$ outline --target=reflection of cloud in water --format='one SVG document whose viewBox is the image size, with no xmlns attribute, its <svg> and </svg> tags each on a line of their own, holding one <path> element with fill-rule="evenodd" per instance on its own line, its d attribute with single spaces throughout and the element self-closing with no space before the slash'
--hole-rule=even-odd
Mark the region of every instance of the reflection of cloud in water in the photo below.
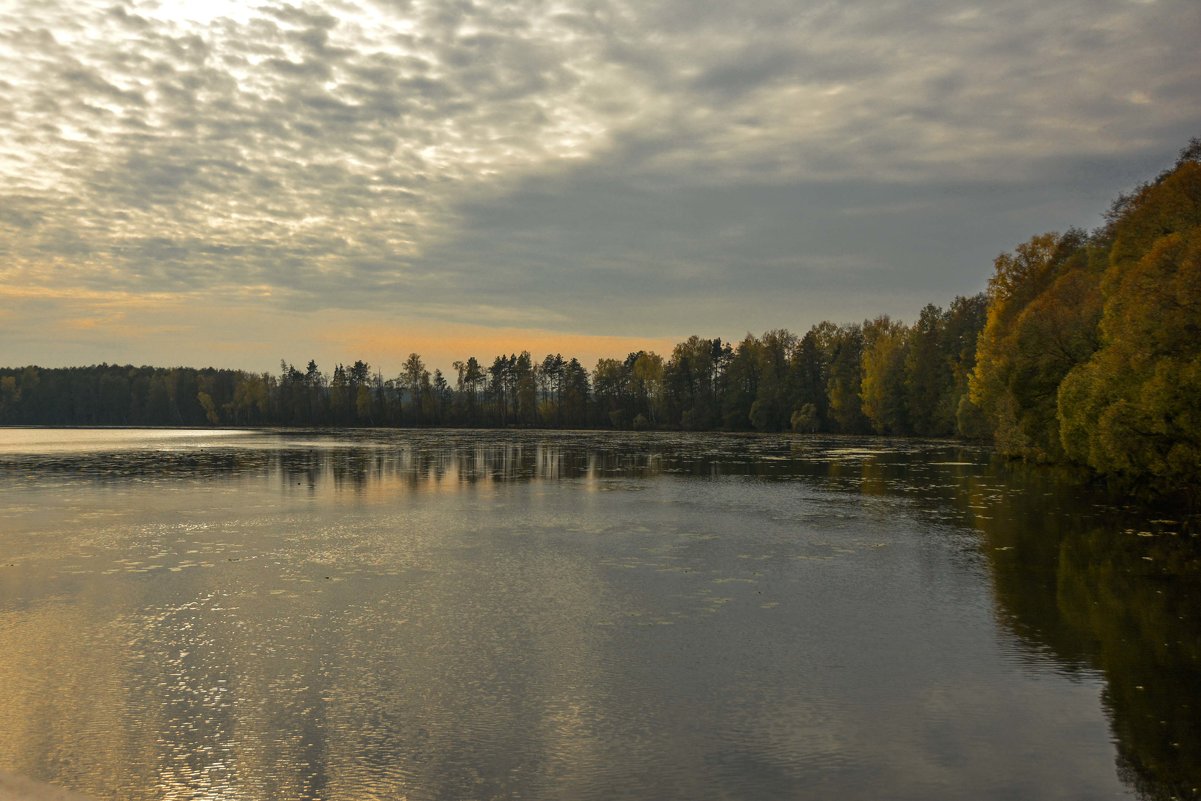
<svg viewBox="0 0 1201 801">
<path fill-rule="evenodd" d="M 129 450 L 203 447 L 233 439 L 248 438 L 256 432 L 231 429 L 56 429 L 34 428 L 0 428 L 0 456 L 11 454 L 35 456 L 50 452 L 93 453 L 101 454 Z"/>
</svg>

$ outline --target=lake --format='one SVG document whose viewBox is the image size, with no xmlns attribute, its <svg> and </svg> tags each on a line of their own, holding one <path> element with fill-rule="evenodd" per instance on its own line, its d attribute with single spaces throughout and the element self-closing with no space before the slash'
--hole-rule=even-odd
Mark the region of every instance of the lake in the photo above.
<svg viewBox="0 0 1201 801">
<path fill-rule="evenodd" d="M 0 429 L 0 768 L 106 799 L 1008 799 L 1201 798 L 1201 571 L 1196 522 L 1082 491 L 1056 472 L 1003 464 L 987 449 L 940 442 L 777 436 L 460 431 L 177 431 Z"/>
</svg>

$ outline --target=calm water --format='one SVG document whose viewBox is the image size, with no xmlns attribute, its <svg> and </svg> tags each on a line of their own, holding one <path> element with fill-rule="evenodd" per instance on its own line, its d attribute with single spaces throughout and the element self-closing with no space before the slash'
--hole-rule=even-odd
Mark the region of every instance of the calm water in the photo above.
<svg viewBox="0 0 1201 801">
<path fill-rule="evenodd" d="M 941 444 L 770 437 L 453 432 L 193 432 L 0 430 L 0 768 L 112 799 L 1012 799 L 1201 798 L 1201 564 L 1191 523 L 1082 496 L 1047 471 L 1013 471 L 982 450 Z"/>
</svg>

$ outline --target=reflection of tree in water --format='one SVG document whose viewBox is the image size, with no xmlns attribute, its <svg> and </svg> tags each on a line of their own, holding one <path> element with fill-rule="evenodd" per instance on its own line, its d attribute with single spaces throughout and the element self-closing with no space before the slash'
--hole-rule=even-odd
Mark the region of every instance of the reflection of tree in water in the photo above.
<svg viewBox="0 0 1201 801">
<path fill-rule="evenodd" d="M 831 488 L 861 490 L 858 460 L 848 465 L 830 464 L 827 450 L 859 440 L 702 434 L 591 432 L 390 431 L 364 429 L 332 432 L 303 430 L 264 432 L 245 445 L 196 448 L 153 448 L 56 454 L 19 454 L 0 457 L 0 475 L 15 478 L 34 470 L 61 476 L 64 480 L 115 483 L 144 478 L 166 480 L 251 478 L 271 474 L 288 484 L 315 490 L 327 481 L 340 489 L 364 490 L 382 479 L 417 486 L 445 481 L 461 482 L 625 478 L 647 478 L 666 473 L 700 477 L 734 476 L 789 479 L 812 478 Z M 892 466 L 902 478 L 913 465 L 904 460 Z"/>
<path fill-rule="evenodd" d="M 1117 744 L 1119 777 L 1146 799 L 1201 798 L 1201 622 L 1198 601 L 1201 596 L 1201 549 L 1182 523 L 1147 520 L 1157 515 L 1082 503 L 1078 486 L 1057 480 L 1053 472 L 1039 469 L 1013 472 L 987 512 L 978 516 L 975 524 L 984 533 L 983 549 L 991 570 L 1001 622 L 1030 646 L 1049 654 L 1069 670 L 1096 669 L 1105 677 L 1104 701 Z M 965 484 L 965 499 L 974 496 L 970 484 Z"/>
<path fill-rule="evenodd" d="M 1201 579 L 1194 544 L 1160 531 L 1141 538 L 1137 532 L 1117 533 L 1108 528 L 1093 527 L 1065 539 L 1061 547 L 1058 595 L 1064 620 L 1096 636 L 1096 662 L 1108 678 L 1104 696 L 1112 720 L 1119 750 L 1119 769 L 1123 778 L 1148 798 L 1201 798 L 1201 707 L 1196 694 L 1201 691 L 1201 636 L 1197 600 L 1201 592 Z"/>
<path fill-rule="evenodd" d="M 286 483 L 314 488 L 328 480 L 337 489 L 363 490 L 380 481 L 417 488 L 450 482 L 473 483 L 482 481 L 505 482 L 621 478 L 647 478 L 666 473 L 706 477 L 718 476 L 795 477 L 799 468 L 795 463 L 761 460 L 736 438 L 713 438 L 708 447 L 697 446 L 698 436 L 685 443 L 675 439 L 640 436 L 637 448 L 630 448 L 629 437 L 548 437 L 545 441 L 485 442 L 470 436 L 446 442 L 425 442 L 423 438 L 389 447 L 292 449 L 273 452 L 269 469 L 279 474 Z M 804 471 L 818 475 L 821 470 L 805 464 Z M 787 453 L 787 442 L 776 448 Z"/>
</svg>

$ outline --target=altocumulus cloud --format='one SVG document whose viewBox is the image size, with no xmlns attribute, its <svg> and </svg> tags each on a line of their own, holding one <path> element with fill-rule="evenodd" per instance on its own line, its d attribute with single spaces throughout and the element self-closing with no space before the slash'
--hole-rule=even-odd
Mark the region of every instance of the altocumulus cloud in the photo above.
<svg viewBox="0 0 1201 801">
<path fill-rule="evenodd" d="M 825 316 L 901 313 L 981 286 L 992 254 L 1050 226 L 1090 223 L 1115 191 L 1152 172 L 1201 127 L 1200 5 L 1182 0 L 1018 0 L 1002 3 L 921 0 L 838 2 L 675 0 L 660 3 L 433 0 L 342 0 L 322 5 L 42 1 L 0 5 L 0 286 L 264 298 L 293 308 L 391 308 L 455 319 L 605 333 L 687 333 L 702 327 L 801 326 Z"/>
</svg>

